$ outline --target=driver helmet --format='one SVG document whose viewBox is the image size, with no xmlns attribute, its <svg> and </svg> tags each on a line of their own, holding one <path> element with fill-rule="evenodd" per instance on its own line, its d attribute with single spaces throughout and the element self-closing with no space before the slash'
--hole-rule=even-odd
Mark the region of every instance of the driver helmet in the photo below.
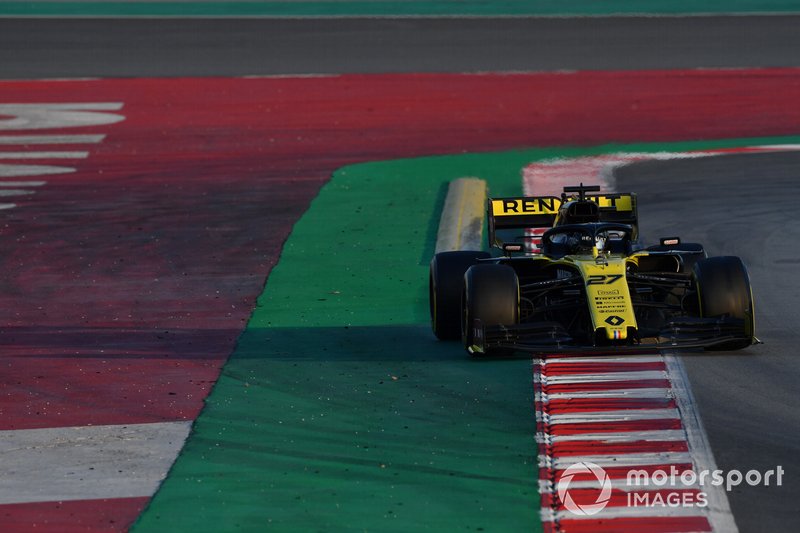
<svg viewBox="0 0 800 533">
<path fill-rule="evenodd" d="M 594 244 L 594 240 L 591 235 L 583 232 L 574 232 L 567 238 L 567 243 L 572 254 L 573 253 L 590 252 Z"/>
<path fill-rule="evenodd" d="M 598 234 L 595 238 L 595 244 L 596 246 L 598 251 L 600 252 L 604 251 L 605 246 L 608 238 L 608 235 L 603 233 L 604 234 Z"/>
</svg>

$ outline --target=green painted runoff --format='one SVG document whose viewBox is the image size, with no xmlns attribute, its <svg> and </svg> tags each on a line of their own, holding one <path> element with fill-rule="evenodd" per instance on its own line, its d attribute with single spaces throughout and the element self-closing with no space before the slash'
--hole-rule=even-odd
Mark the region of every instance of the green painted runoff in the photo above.
<svg viewBox="0 0 800 533">
<path fill-rule="evenodd" d="M 538 509 L 530 360 L 471 361 L 457 343 L 437 343 L 427 324 L 427 271 L 448 181 L 468 174 L 488 177 L 495 191 L 509 194 L 519 191 L 520 170 L 530 157 L 521 153 L 364 164 L 338 170 L 293 230 L 234 355 L 225 368 L 181 456 L 155 500 L 138 524 L 138 530 L 259 530 L 266 527 L 278 531 L 475 531 L 536 529 Z"/>
<path fill-rule="evenodd" d="M 535 160 L 623 151 L 677 151 L 798 142 L 800 137 L 690 143 L 609 145 L 593 148 L 538 149 L 491 154 L 472 154 L 360 164 L 338 170 L 295 226 L 249 322 L 168 477 L 135 526 L 134 531 L 540 531 L 531 363 L 528 359 L 471 360 L 457 343 L 436 342 L 428 326 L 427 275 L 447 183 L 457 177 L 476 176 L 487 180 L 494 196 L 519 194 L 521 168 Z"/>
<path fill-rule="evenodd" d="M 652 0 L 645 2 L 634 0 L 575 0 L 571 2 L 556 2 L 545 0 L 435 0 L 431 1 L 411 0 L 398 1 L 382 0 L 353 1 L 323 0 L 308 1 L 298 0 L 270 1 L 138 1 L 72 1 L 51 0 L 47 1 L 0 1 L 0 16 L 150 16 L 181 17 L 190 16 L 213 17 L 227 16 L 286 17 L 351 16 L 594 16 L 647 14 L 654 15 L 799 12 L 800 8 L 795 0 L 709 0 L 702 2 L 683 0 Z"/>
</svg>

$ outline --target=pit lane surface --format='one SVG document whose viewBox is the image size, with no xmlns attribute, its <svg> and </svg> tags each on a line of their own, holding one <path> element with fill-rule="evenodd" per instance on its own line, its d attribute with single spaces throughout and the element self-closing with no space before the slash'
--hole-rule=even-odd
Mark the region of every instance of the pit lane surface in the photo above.
<svg viewBox="0 0 800 533">
<path fill-rule="evenodd" d="M 797 65 L 797 17 L 755 18 L 705 19 L 701 22 L 659 20 L 549 21 L 557 31 L 535 31 L 532 21 L 497 21 L 490 25 L 452 21 L 340 21 L 309 22 L 305 33 L 292 26 L 283 41 L 254 36 L 263 31 L 265 22 L 210 23 L 198 29 L 200 22 L 96 21 L 0 21 L 2 77 L 108 76 L 281 73 L 340 71 L 387 71 L 584 68 L 666 68 L 678 66 L 748 66 Z M 798 364 L 794 360 L 793 336 L 798 320 L 791 317 L 798 288 L 792 277 L 797 260 L 788 244 L 800 236 L 790 221 L 797 187 L 789 177 L 799 161 L 783 154 L 762 156 L 733 156 L 716 160 L 642 165 L 634 170 L 652 171 L 655 181 L 620 173 L 620 186 L 641 192 L 644 232 L 669 229 L 668 223 L 699 217 L 708 222 L 707 231 L 691 237 L 707 244 L 712 253 L 728 252 L 742 255 L 751 268 L 760 318 L 760 333 L 768 345 L 750 350 L 750 355 L 730 354 L 686 358 L 685 361 L 720 468 L 768 469 L 780 464 L 790 472 L 797 472 L 798 421 L 790 406 L 796 400 Z M 790 511 L 797 499 L 797 483 L 785 483 L 781 489 L 755 492 L 743 489 L 729 496 L 741 530 L 787 530 L 798 520 Z M 444 32 L 449 25 L 465 25 L 460 42 Z M 712 194 L 734 203 L 700 204 Z M 734 234 L 727 225 L 733 212 L 739 217 Z M 766 180 L 780 187 L 767 196 Z M 736 206 L 745 207 L 752 217 L 739 216 Z M 785 211 L 775 209 L 776 197 L 785 203 Z M 413 27 L 413 23 L 432 26 L 428 32 Z M 664 24 L 660 29 L 640 30 L 650 24 Z M 662 193 L 674 195 L 672 202 L 663 202 Z M 361 24 L 361 31 L 346 30 L 352 24 Z M 587 34 L 604 36 L 595 40 L 585 38 Z M 411 35 L 421 44 L 410 47 Z M 92 39 L 77 39 L 78 35 L 94 35 Z M 317 55 L 322 47 L 331 51 Z"/>
</svg>

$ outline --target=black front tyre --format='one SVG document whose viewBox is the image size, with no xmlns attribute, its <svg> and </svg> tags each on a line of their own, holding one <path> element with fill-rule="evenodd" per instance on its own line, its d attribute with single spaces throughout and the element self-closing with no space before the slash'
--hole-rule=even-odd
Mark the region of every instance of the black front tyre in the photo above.
<svg viewBox="0 0 800 533">
<path fill-rule="evenodd" d="M 462 340 L 467 351 L 474 355 L 481 355 L 473 350 L 475 343 L 474 321 L 478 319 L 483 327 L 502 325 L 514 325 L 519 323 L 519 282 L 515 271 L 507 265 L 493 264 L 484 264 L 471 267 L 466 273 L 464 280 L 464 286 L 462 310 Z M 511 350 L 496 349 L 487 351 L 482 355 L 504 355 Z"/>
<path fill-rule="evenodd" d="M 755 319 L 752 292 L 746 268 L 740 258 L 732 256 L 722 256 L 699 260 L 694 266 L 693 271 L 701 318 L 716 318 L 725 317 L 741 321 L 743 339 L 728 342 L 708 348 L 710 350 L 737 350 L 751 345 L 755 340 Z"/>
<path fill-rule="evenodd" d="M 436 254 L 430 263 L 429 290 L 429 303 L 432 329 L 435 336 L 441 340 L 459 340 L 461 333 L 461 301 L 465 272 L 479 261 L 490 257 L 490 253 L 477 251 L 452 251 Z"/>
</svg>

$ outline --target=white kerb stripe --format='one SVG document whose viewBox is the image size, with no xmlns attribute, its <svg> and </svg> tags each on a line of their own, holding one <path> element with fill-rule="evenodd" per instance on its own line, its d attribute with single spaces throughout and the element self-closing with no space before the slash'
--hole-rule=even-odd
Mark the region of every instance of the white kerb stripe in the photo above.
<svg viewBox="0 0 800 533">
<path fill-rule="evenodd" d="M 587 516 L 578 515 L 566 510 L 554 511 L 551 509 L 542 509 L 541 516 L 543 521 L 548 522 L 559 520 L 604 520 L 616 518 L 651 517 L 707 517 L 706 513 L 703 508 L 695 507 L 643 506 L 608 506 L 595 515 Z M 607 528 L 613 524 L 607 524 Z"/>
<path fill-rule="evenodd" d="M 537 412 L 536 420 L 553 425 L 568 423 L 587 423 L 610 422 L 617 422 L 649 420 L 680 419 L 680 415 L 677 409 L 671 408 L 669 409 L 639 409 L 583 412 L 561 413 L 556 414 L 542 413 Z"/>
<path fill-rule="evenodd" d="M 544 443 L 562 443 L 567 442 L 578 443 L 586 441 L 590 442 L 615 443 L 646 441 L 684 441 L 686 438 L 686 433 L 681 429 L 674 430 L 650 430 L 627 432 L 608 432 L 586 433 L 563 435 L 556 435 L 541 433 L 537 433 L 536 438 L 537 442 Z"/>
<path fill-rule="evenodd" d="M 679 464 L 692 464 L 692 455 L 687 452 L 654 452 L 652 453 L 641 453 L 602 455 L 567 456 L 551 457 L 539 457 L 539 466 L 559 470 L 564 469 L 581 462 L 590 462 L 603 468 L 626 467 L 663 466 Z"/>
<path fill-rule="evenodd" d="M 541 399 L 546 402 L 550 400 L 565 399 L 574 399 L 583 398 L 588 399 L 595 398 L 599 399 L 606 398 L 624 398 L 647 399 L 656 399 L 673 398 L 674 394 L 671 388 L 642 388 L 638 389 L 614 389 L 551 393 L 541 393 Z"/>
<path fill-rule="evenodd" d="M 608 479 L 613 489 L 626 492 L 639 492 L 663 490 L 667 485 L 657 485 L 653 483 L 637 485 L 633 484 L 629 486 L 627 478 L 610 478 Z M 599 488 L 599 482 L 595 480 L 579 481 L 572 480 L 569 485 L 569 489 L 595 489 Z M 538 484 L 540 493 L 545 494 L 556 492 L 554 482 L 547 480 L 539 480 Z M 677 490 L 696 489 L 704 488 L 697 482 L 690 484 L 685 484 L 680 480 L 680 484 L 673 488 Z"/>
<path fill-rule="evenodd" d="M 582 374 L 570 374 L 544 375 L 538 376 L 538 381 L 544 384 L 576 384 L 606 382 L 623 381 L 662 380 L 667 380 L 667 375 L 666 371 L 632 371 L 630 372 L 617 372 Z"/>
<path fill-rule="evenodd" d="M 663 362 L 661 355 L 642 355 L 638 356 L 608 356 L 586 357 L 551 357 L 541 360 L 543 365 L 569 363 L 654 363 Z"/>
</svg>

